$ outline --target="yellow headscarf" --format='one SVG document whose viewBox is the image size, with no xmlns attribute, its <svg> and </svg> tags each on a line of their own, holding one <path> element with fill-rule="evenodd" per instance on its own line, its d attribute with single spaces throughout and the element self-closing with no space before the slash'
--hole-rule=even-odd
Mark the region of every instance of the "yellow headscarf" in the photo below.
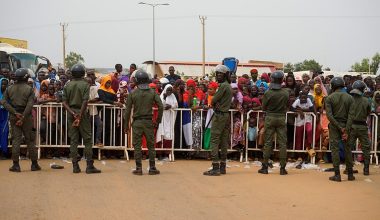
<svg viewBox="0 0 380 220">
<path fill-rule="evenodd" d="M 99 89 L 107 92 L 113 94 L 115 94 L 114 89 L 113 91 L 112 87 L 107 88 L 109 89 L 106 88 L 106 84 L 109 80 L 111 83 L 112 79 L 110 75 L 107 75 L 103 77 L 102 76 L 100 88 Z"/>
<path fill-rule="evenodd" d="M 323 94 L 322 89 L 320 84 L 315 84 L 314 87 L 314 95 L 313 93 L 315 105 L 318 108 L 322 108 L 323 106 L 323 99 L 325 96 Z M 319 87 L 321 90 L 321 94 L 318 95 L 316 91 L 316 89 Z"/>
</svg>

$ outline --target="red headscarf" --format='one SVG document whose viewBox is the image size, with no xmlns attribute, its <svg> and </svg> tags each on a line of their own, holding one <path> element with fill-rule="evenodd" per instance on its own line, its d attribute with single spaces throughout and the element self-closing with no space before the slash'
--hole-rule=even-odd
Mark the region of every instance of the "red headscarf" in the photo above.
<svg viewBox="0 0 380 220">
<path fill-rule="evenodd" d="M 259 98 L 252 98 L 252 102 L 258 104 L 256 105 L 261 106 L 261 103 Z"/>
<path fill-rule="evenodd" d="M 188 79 L 186 83 L 186 86 L 189 87 L 196 87 L 196 84 L 194 80 L 192 79 Z"/>
<path fill-rule="evenodd" d="M 212 82 L 209 83 L 208 88 L 211 88 L 216 90 L 218 87 L 218 83 L 212 81 Z"/>
<path fill-rule="evenodd" d="M 243 99 L 243 103 L 252 103 L 252 99 L 248 96 L 244 96 Z"/>
<path fill-rule="evenodd" d="M 238 87 L 241 92 L 243 89 L 243 85 L 246 85 L 248 80 L 245 78 L 244 77 L 240 77 L 238 80 Z"/>
<path fill-rule="evenodd" d="M 264 80 L 268 83 L 270 83 L 270 78 L 268 74 L 267 73 L 263 73 L 261 76 L 261 78 L 266 79 Z"/>
</svg>

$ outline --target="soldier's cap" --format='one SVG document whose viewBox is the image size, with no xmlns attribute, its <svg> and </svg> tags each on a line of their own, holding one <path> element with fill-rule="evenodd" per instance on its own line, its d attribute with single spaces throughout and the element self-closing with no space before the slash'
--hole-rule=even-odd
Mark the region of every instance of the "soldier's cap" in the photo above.
<svg viewBox="0 0 380 220">
<path fill-rule="evenodd" d="M 352 94 L 362 95 L 363 94 L 360 90 L 356 89 L 353 89 L 349 92 Z"/>
<path fill-rule="evenodd" d="M 226 73 L 230 71 L 228 67 L 224 65 L 219 64 L 219 65 L 216 66 L 215 71 L 216 72 L 222 73 Z"/>
</svg>

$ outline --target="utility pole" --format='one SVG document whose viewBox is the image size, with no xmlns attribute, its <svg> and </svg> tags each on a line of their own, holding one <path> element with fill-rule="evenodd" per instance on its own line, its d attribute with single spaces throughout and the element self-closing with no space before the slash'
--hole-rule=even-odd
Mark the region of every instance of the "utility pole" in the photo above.
<svg viewBox="0 0 380 220">
<path fill-rule="evenodd" d="M 63 67 L 65 70 L 65 65 L 66 49 L 65 45 L 66 41 L 66 36 L 65 32 L 68 25 L 68 23 L 60 23 L 60 25 L 62 28 L 62 39 L 63 45 L 62 43 L 63 49 Z"/>
<path fill-rule="evenodd" d="M 200 22 L 201 20 L 202 28 L 202 69 L 203 77 L 205 77 L 205 20 L 208 18 L 205 16 L 199 16 Z"/>
</svg>

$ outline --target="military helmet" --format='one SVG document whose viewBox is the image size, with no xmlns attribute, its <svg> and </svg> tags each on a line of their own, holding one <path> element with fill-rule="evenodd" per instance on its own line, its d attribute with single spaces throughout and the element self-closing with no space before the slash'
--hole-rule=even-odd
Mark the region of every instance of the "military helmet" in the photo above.
<svg viewBox="0 0 380 220">
<path fill-rule="evenodd" d="M 72 66 L 71 70 L 71 74 L 73 78 L 81 78 L 85 76 L 86 70 L 85 66 L 82 64 L 74 64 L 76 65 Z"/>
<path fill-rule="evenodd" d="M 137 84 L 148 84 L 149 82 L 149 76 L 147 72 L 146 74 L 146 72 L 142 70 L 138 70 L 135 75 L 136 80 Z"/>
<path fill-rule="evenodd" d="M 284 73 L 281 71 L 276 71 L 271 74 L 271 80 L 270 87 L 271 89 L 275 89 L 276 90 L 281 89 L 284 77 Z"/>
<path fill-rule="evenodd" d="M 20 81 L 27 81 L 27 80 L 29 77 L 29 70 L 26 68 L 20 68 L 16 70 L 14 74 L 15 80 Z"/>
<path fill-rule="evenodd" d="M 345 83 L 342 77 L 335 77 L 331 79 L 330 84 L 331 88 L 333 91 L 338 88 L 341 88 L 345 87 Z"/>
<path fill-rule="evenodd" d="M 365 89 L 366 89 L 366 85 L 363 81 L 359 80 L 358 80 L 354 82 L 352 86 L 352 90 L 349 92 L 352 94 L 362 95 L 363 94 Z"/>
</svg>

